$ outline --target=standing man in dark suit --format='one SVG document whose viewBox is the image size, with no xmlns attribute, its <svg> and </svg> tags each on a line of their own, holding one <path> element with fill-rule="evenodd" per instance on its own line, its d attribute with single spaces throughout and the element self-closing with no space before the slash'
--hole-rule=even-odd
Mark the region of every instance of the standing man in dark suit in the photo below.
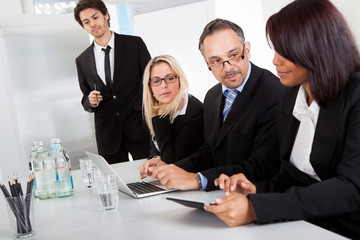
<svg viewBox="0 0 360 240">
<path fill-rule="evenodd" d="M 148 160 L 140 169 L 140 174 L 147 174 L 157 178 L 169 188 L 176 188 L 184 190 L 194 189 L 215 190 L 214 181 L 221 173 L 233 173 L 237 171 L 246 173 L 252 179 L 266 179 L 276 173 L 279 167 L 279 146 L 276 128 L 276 114 L 278 107 L 278 101 L 283 90 L 278 78 L 268 71 L 260 68 L 250 62 L 250 43 L 245 41 L 244 33 L 239 26 L 229 21 L 221 19 L 216 19 L 209 23 L 204 29 L 199 42 L 199 48 L 209 69 L 220 83 L 209 90 L 204 101 L 204 145 L 188 157 L 169 165 L 165 165 L 162 161 Z"/>
<path fill-rule="evenodd" d="M 80 88 L 83 94 L 81 103 L 86 111 L 95 113 L 95 128 L 98 151 L 109 163 L 123 162 L 128 160 L 128 153 L 131 153 L 133 159 L 139 159 L 149 157 L 150 139 L 148 130 L 142 118 L 142 78 L 143 72 L 147 64 L 150 59 L 150 55 L 145 44 L 140 37 L 121 35 L 115 33 L 110 30 L 110 16 L 104 3 L 100 0 L 80 0 L 74 10 L 74 16 L 77 22 L 88 32 L 94 37 L 94 42 L 76 59 L 76 63 Z"/>
</svg>

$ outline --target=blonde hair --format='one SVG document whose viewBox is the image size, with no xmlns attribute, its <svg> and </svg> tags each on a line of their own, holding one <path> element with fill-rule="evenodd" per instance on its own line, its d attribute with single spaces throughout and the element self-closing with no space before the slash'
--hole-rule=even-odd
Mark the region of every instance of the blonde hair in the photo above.
<svg viewBox="0 0 360 240">
<path fill-rule="evenodd" d="M 159 108 L 164 107 L 156 99 L 153 95 L 150 84 L 150 75 L 152 68 L 156 65 L 160 63 L 167 63 L 171 67 L 178 79 L 179 85 L 179 90 L 174 98 L 171 103 L 167 104 L 164 112 L 160 117 L 162 118 L 169 115 L 170 119 L 170 123 L 173 123 L 177 111 L 179 107 L 182 102 L 183 97 L 188 89 L 188 82 L 184 73 L 176 59 L 169 55 L 161 55 L 151 59 L 147 65 L 144 71 L 143 80 L 143 115 L 150 131 L 151 135 L 154 135 L 154 131 L 152 123 L 152 117 L 156 116 Z"/>
</svg>

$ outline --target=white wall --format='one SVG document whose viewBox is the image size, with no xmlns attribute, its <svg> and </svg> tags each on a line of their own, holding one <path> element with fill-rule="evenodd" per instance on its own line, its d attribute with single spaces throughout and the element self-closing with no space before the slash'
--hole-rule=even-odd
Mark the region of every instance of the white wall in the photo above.
<svg viewBox="0 0 360 240">
<path fill-rule="evenodd" d="M 359 12 L 360 8 L 360 0 L 330 0 L 334 4 L 344 16 L 348 23 L 357 43 L 358 47 L 360 47 L 360 16 Z M 261 0 L 262 2 L 265 22 L 270 16 L 278 11 L 293 0 Z M 265 30 L 265 24 L 263 28 Z"/>
<path fill-rule="evenodd" d="M 344 16 L 348 23 L 354 35 L 357 42 L 358 47 L 360 47 L 360 1 L 358 0 L 349 0 L 343 1 L 345 0 L 331 0 Z"/>
<path fill-rule="evenodd" d="M 198 98 L 202 101 L 208 89 L 216 82 L 207 68 L 202 56 L 197 47 L 200 35 L 204 27 L 212 17 L 211 14 L 213 1 L 203 1 L 192 4 L 136 15 L 134 17 L 134 34 L 142 37 L 146 44 L 152 57 L 164 54 L 170 54 L 178 60 L 188 79 L 189 83 L 189 92 Z"/>
<path fill-rule="evenodd" d="M 20 134 L 18 121 L 16 113 L 12 88 L 12 84 L 8 67 L 4 40 L 0 38 L 0 83 L 1 89 L 0 100 L 1 106 L 0 129 L 0 174 L 0 180 L 6 180 L 6 177 L 16 173 L 23 174 L 27 168 L 27 159 L 23 150 L 23 146 L 21 136 Z"/>
<path fill-rule="evenodd" d="M 75 64 L 75 57 L 81 53 L 88 45 L 86 32 L 78 25 L 71 14 L 51 16 L 37 16 L 30 14 L 9 14 L 3 16 L 1 23 L 2 27 L 0 71 L 2 92 L 0 99 L 2 104 L 0 126 L 0 157 L 2 177 L 18 173 L 22 178 L 28 174 L 28 159 L 31 140 L 43 140 L 48 149 L 51 138 L 59 138 L 63 140 L 63 144 L 73 161 L 73 167 L 78 168 L 77 159 L 85 155 L 84 150 L 95 152 L 96 148 L 92 115 L 84 111 L 80 103 L 82 95 L 78 83 Z"/>
<path fill-rule="evenodd" d="M 239 25 L 243 29 L 245 36 L 246 41 L 250 42 L 251 46 L 251 56 L 250 60 L 255 64 L 260 67 L 265 68 L 271 70 L 275 70 L 272 66 L 272 60 L 273 54 L 272 50 L 268 47 L 265 36 L 265 30 L 263 9 L 262 0 L 216 0 L 216 17 L 217 17 L 229 20 Z M 275 1 L 267 1 L 272 3 Z"/>
</svg>

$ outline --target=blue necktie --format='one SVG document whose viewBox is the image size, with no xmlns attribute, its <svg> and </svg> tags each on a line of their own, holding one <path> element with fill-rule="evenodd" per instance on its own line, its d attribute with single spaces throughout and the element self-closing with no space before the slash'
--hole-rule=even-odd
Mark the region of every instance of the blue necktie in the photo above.
<svg viewBox="0 0 360 240">
<path fill-rule="evenodd" d="M 236 90 L 226 90 L 224 93 L 225 97 L 226 96 L 224 109 L 223 110 L 223 121 L 224 123 L 227 116 L 231 109 L 231 107 L 232 105 L 239 93 L 239 91 L 235 89 Z"/>
</svg>

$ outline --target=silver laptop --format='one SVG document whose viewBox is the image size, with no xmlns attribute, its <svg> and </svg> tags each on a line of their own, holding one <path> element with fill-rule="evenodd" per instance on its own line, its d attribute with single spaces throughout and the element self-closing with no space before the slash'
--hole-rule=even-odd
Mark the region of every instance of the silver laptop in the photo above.
<svg viewBox="0 0 360 240">
<path fill-rule="evenodd" d="M 126 183 L 123 179 L 102 156 L 89 152 L 85 152 L 87 155 L 95 164 L 101 171 L 104 175 L 114 175 L 118 176 L 118 180 L 119 190 L 135 198 L 141 198 L 155 195 L 168 192 L 174 191 L 177 189 L 168 189 L 157 180 L 150 182 L 138 182 Z"/>
</svg>

